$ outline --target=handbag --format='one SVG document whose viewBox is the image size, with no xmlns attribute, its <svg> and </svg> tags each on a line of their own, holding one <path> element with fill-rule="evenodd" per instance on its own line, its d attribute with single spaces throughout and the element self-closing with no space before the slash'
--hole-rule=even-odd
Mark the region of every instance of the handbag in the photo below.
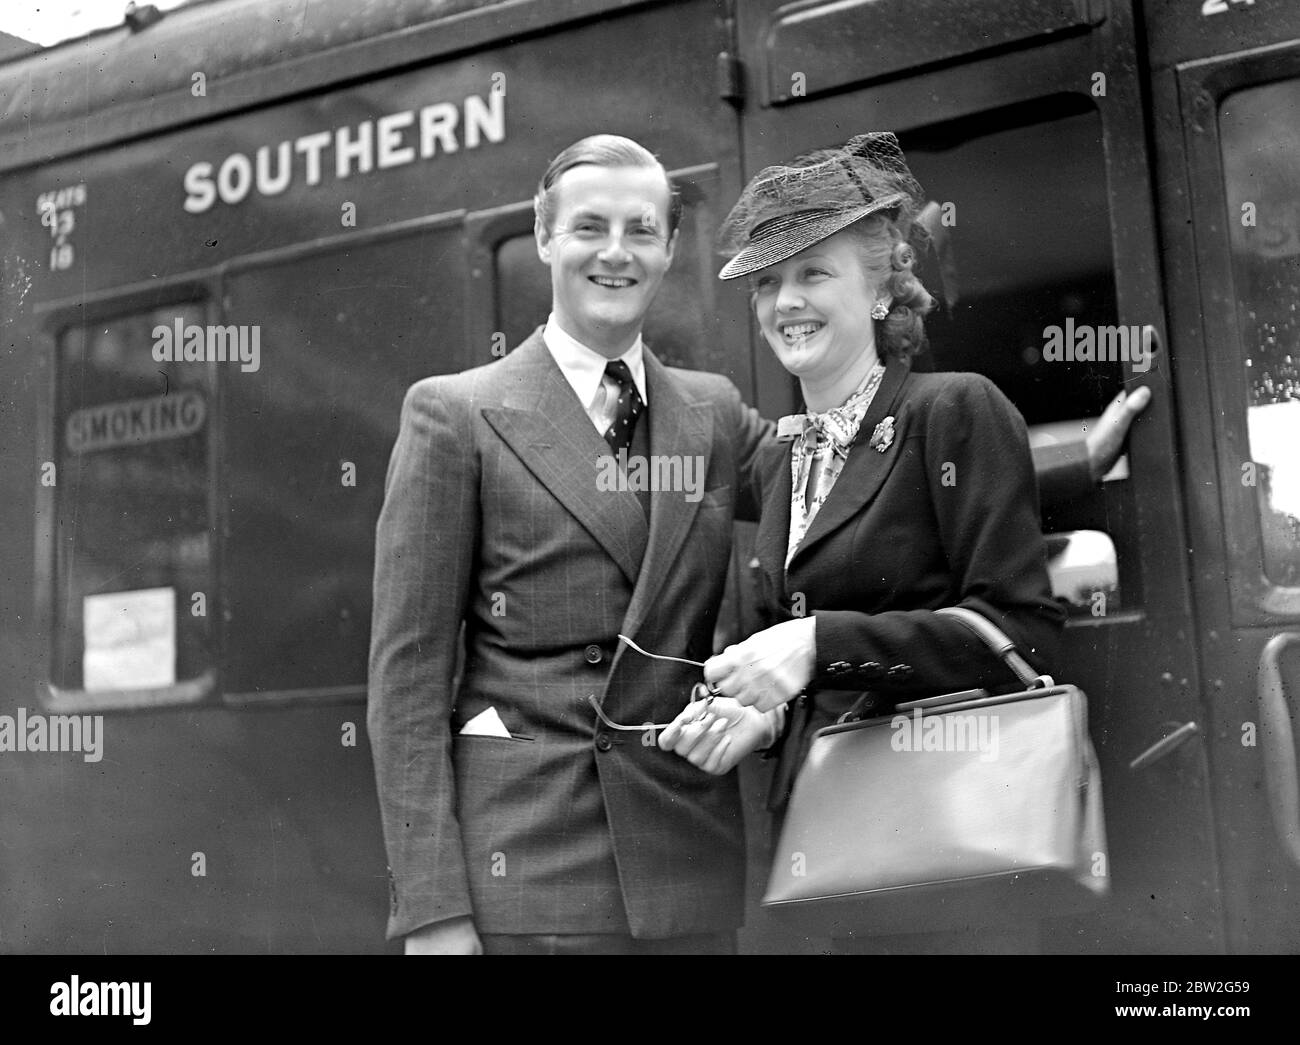
<svg viewBox="0 0 1300 1045">
<path fill-rule="evenodd" d="M 1108 892 L 1109 883 L 1099 766 L 1087 731 L 1086 696 L 1079 688 L 1036 675 L 1005 634 L 979 613 L 962 607 L 937 610 L 969 626 L 1015 673 L 1027 689 L 1006 695 L 970 690 L 899 704 L 893 715 L 852 722 L 854 710 L 816 733 L 794 785 L 762 905 L 773 913 L 798 915 L 800 925 L 837 935 L 925 932 L 1005 924 L 1068 913 L 1091 906 Z"/>
</svg>

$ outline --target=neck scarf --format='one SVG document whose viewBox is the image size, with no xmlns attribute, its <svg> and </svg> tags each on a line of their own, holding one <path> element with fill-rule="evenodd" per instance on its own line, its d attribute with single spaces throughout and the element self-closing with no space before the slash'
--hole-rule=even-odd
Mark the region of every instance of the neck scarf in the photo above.
<svg viewBox="0 0 1300 1045">
<path fill-rule="evenodd" d="M 843 405 L 821 413 L 794 414 L 783 417 L 778 421 L 777 438 L 793 440 L 791 461 L 792 491 L 790 522 L 786 561 L 787 566 L 842 470 L 859 429 L 885 373 L 884 366 L 877 362 Z M 807 496 L 809 480 L 814 468 L 814 461 L 819 465 L 811 497 Z"/>
</svg>

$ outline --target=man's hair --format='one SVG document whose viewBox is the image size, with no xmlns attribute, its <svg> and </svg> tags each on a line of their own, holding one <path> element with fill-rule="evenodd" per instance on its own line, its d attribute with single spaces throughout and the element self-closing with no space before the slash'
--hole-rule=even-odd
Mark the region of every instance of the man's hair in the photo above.
<svg viewBox="0 0 1300 1045">
<path fill-rule="evenodd" d="M 556 183 L 565 172 L 579 166 L 651 168 L 660 170 L 663 174 L 669 195 L 669 207 L 667 235 L 671 236 L 679 224 L 682 214 L 682 201 L 667 171 L 653 153 L 629 138 L 607 134 L 598 134 L 581 139 L 564 149 L 552 160 L 539 184 L 534 201 L 535 212 L 547 232 L 552 231 L 556 209 Z"/>
</svg>

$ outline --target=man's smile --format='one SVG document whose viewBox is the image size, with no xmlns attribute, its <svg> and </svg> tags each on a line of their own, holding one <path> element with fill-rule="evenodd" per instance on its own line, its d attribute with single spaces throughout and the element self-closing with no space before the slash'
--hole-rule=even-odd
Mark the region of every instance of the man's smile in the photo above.
<svg viewBox="0 0 1300 1045">
<path fill-rule="evenodd" d="M 635 285 L 637 281 L 629 277 L 621 277 L 598 275 L 587 276 L 589 281 L 603 287 L 610 289 L 622 289 Z"/>
</svg>

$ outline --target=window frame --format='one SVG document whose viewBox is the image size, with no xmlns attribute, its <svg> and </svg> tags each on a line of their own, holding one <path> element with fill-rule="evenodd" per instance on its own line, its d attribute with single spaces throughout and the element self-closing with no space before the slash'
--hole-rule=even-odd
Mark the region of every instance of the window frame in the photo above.
<svg viewBox="0 0 1300 1045">
<path fill-rule="evenodd" d="M 825 145 L 824 126 L 848 130 L 885 125 L 897 133 L 905 150 L 945 125 L 1031 107 L 1073 96 L 1095 109 L 1100 116 L 1117 324 L 1150 327 L 1159 351 L 1149 370 L 1137 372 L 1129 361 L 1120 363 L 1123 387 L 1150 386 L 1153 400 L 1131 431 L 1127 451 L 1131 477 L 1127 483 L 1106 483 L 1095 493 L 1096 517 L 1112 519 L 1124 511 L 1124 522 L 1103 526 L 1116 544 L 1125 609 L 1104 616 L 1070 618 L 1069 631 L 1145 627 L 1151 605 L 1191 605 L 1183 534 L 1187 532 L 1181 476 L 1169 468 L 1169 455 L 1176 442 L 1174 397 L 1167 337 L 1168 314 L 1163 284 L 1149 259 L 1159 257 L 1148 129 L 1135 64 L 1122 56 L 1131 51 L 1134 30 L 1130 17 L 1118 12 L 1085 32 L 1060 34 L 1000 52 L 884 77 L 856 88 L 832 91 L 747 113 L 744 162 L 749 174 L 800 151 Z M 762 63 L 776 0 L 756 0 L 741 25 L 741 44 L 751 33 L 754 42 L 743 57 Z M 1175 540 L 1152 541 L 1140 522 L 1156 505 Z M 1054 529 L 1098 528 L 1087 516 L 1071 517 Z M 1079 70 L 1094 70 L 1105 75 L 1105 95 L 1094 97 L 1090 75 Z M 767 409 L 785 413 L 798 402 L 765 405 Z M 766 387 L 778 387 L 781 375 L 770 375 Z"/>
<path fill-rule="evenodd" d="M 238 256 L 223 264 L 218 273 L 221 293 L 213 299 L 222 303 L 221 315 L 212 322 L 225 322 L 226 284 L 231 277 L 345 250 L 368 247 L 415 233 L 446 229 L 460 229 L 463 235 L 468 223 L 466 211 L 461 207 L 368 229 L 339 233 Z M 354 704 L 367 699 L 368 679 L 358 684 L 291 688 L 260 691 L 230 690 L 223 684 L 220 690 L 220 704 L 231 708 L 276 707 L 333 704 Z M 219 649 L 223 670 L 230 657 L 227 622 L 228 571 L 221 569 L 216 586 L 222 607 Z M 229 502 L 229 493 L 224 480 L 224 470 L 219 470 L 215 475 L 218 518 Z M 217 536 L 217 547 L 224 551 L 227 538 L 223 526 Z M 472 273 L 467 276 L 467 283 L 472 282 Z"/>
<path fill-rule="evenodd" d="M 208 614 L 212 663 L 200 675 L 165 686 L 115 690 L 95 690 L 58 686 L 54 681 L 55 642 L 60 630 L 55 587 L 58 582 L 57 551 L 58 475 L 54 487 L 38 485 L 36 501 L 38 519 L 35 526 L 34 587 L 35 637 L 43 658 L 36 684 L 38 702 L 54 714 L 188 706 L 209 702 L 219 688 L 222 654 L 219 590 L 221 543 L 215 526 L 220 433 L 215 422 L 221 408 L 220 382 L 214 376 L 207 420 L 207 518 L 210 536 Z M 66 330 L 172 305 L 199 305 L 208 324 L 214 322 L 214 302 L 218 299 L 215 279 L 180 276 L 141 286 L 121 288 L 69 301 L 58 301 L 36 308 L 39 343 L 36 354 L 37 418 L 36 459 L 37 471 L 44 462 L 61 462 L 60 433 L 55 430 L 60 375 L 59 342 Z"/>
<path fill-rule="evenodd" d="M 1207 216 L 1196 224 L 1196 279 L 1200 294 L 1203 345 L 1233 345 L 1233 352 L 1204 352 L 1204 365 L 1209 381 L 1212 415 L 1223 420 L 1215 426 L 1214 441 L 1224 559 L 1232 625 L 1239 627 L 1268 626 L 1300 617 L 1300 588 L 1273 582 L 1266 573 L 1262 524 L 1257 487 L 1241 483 L 1241 464 L 1251 460 L 1248 424 L 1249 385 L 1244 365 L 1246 350 L 1241 337 L 1240 303 L 1226 222 L 1231 219 L 1219 127 L 1219 110 L 1225 98 L 1239 91 L 1300 78 L 1300 44 L 1291 42 L 1186 64 L 1178 69 L 1179 97 L 1187 161 L 1187 178 L 1194 214 Z"/>
</svg>

